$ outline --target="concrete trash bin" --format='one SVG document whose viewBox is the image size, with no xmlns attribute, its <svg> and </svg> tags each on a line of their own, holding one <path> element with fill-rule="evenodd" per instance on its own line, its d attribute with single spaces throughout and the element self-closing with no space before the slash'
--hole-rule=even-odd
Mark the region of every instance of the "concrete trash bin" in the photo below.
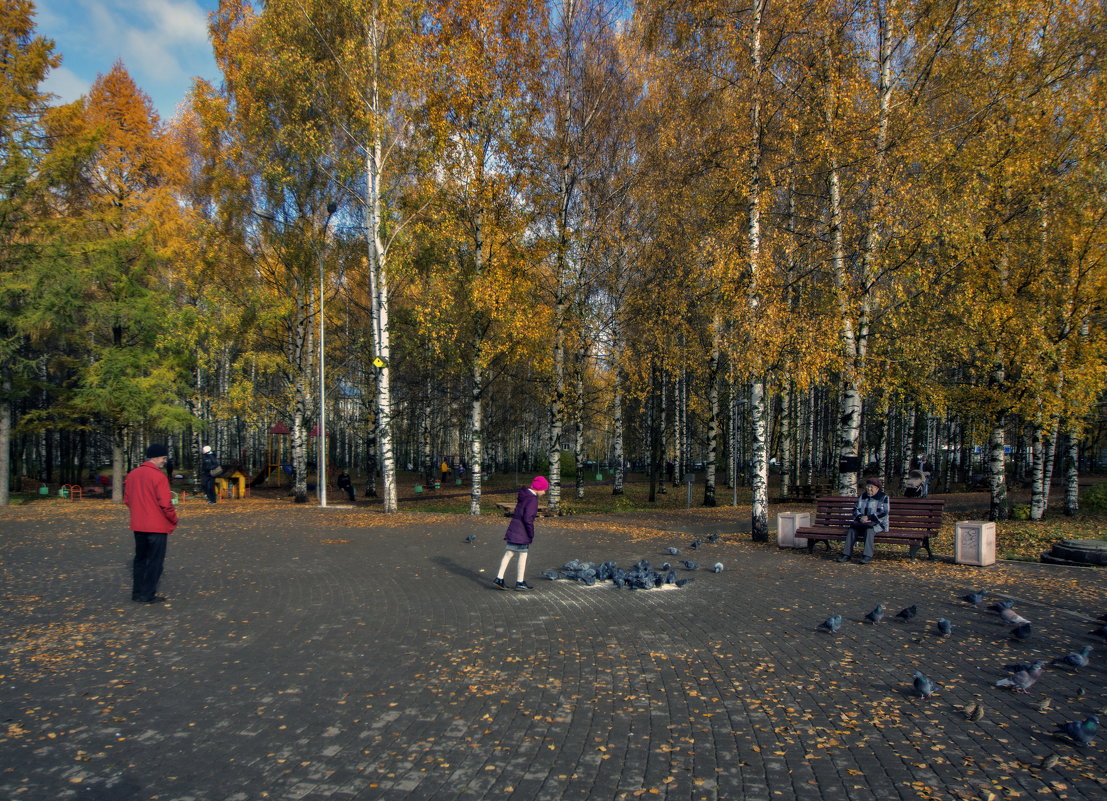
<svg viewBox="0 0 1107 801">
<path fill-rule="evenodd" d="M 778 546 L 784 548 L 807 548 L 807 542 L 806 538 L 795 538 L 795 532 L 798 528 L 810 525 L 811 519 L 810 513 L 799 513 L 785 512 L 777 515 Z"/>
<path fill-rule="evenodd" d="M 955 563 L 962 564 L 984 566 L 993 564 L 996 560 L 995 553 L 996 538 L 995 533 L 995 523 L 987 521 L 960 521 L 955 524 Z"/>
</svg>

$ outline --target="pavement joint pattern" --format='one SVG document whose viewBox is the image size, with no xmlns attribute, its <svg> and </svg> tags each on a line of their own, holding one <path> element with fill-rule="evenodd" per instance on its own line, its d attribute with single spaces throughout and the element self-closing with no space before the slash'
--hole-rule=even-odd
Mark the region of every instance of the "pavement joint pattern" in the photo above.
<svg viewBox="0 0 1107 801">
<path fill-rule="evenodd" d="M 499 592 L 490 585 L 502 551 L 503 519 L 407 515 L 392 519 L 376 513 L 248 502 L 183 508 L 184 525 L 171 537 L 161 588 L 169 603 L 148 607 L 128 602 L 131 541 L 124 511 L 103 505 L 0 509 L 0 798 L 207 801 L 386 799 L 765 799 L 1100 799 L 1107 796 L 1102 737 L 1082 748 L 1050 732 L 1057 723 L 1081 718 L 1107 705 L 1107 648 L 1087 635 L 1092 619 L 1107 610 L 1107 575 L 1101 570 L 908 562 L 902 549 L 880 548 L 869 567 L 835 564 L 836 551 L 791 551 L 750 543 L 740 521 L 606 520 L 602 517 L 541 520 L 527 568 L 533 592 Z M 571 560 L 675 562 L 663 549 L 712 532 L 723 538 L 699 551 L 700 564 L 725 563 L 724 573 L 678 570 L 697 579 L 683 589 L 641 591 L 546 580 L 540 572 Z M 1076 672 L 1050 667 L 1025 697 L 993 687 L 1007 663 L 1062 655 L 1090 642 L 1092 664 Z M 1030 641 L 1016 642 L 996 615 L 956 599 L 982 586 L 995 597 L 1011 597 L 1036 628 Z M 939 684 L 936 696 L 915 698 L 910 679 L 917 668 Z M 863 616 L 879 601 L 889 605 L 889 620 L 873 626 Z M 818 623 L 837 611 L 845 619 L 838 634 L 816 630 Z M 921 614 L 911 623 L 890 620 L 896 611 L 915 602 Z M 973 701 L 986 705 L 982 720 L 968 721 L 963 708 Z M 938 616 L 955 623 L 949 638 L 932 633 Z M 1040 760 L 1054 754 L 1058 765 L 1043 770 Z"/>
</svg>

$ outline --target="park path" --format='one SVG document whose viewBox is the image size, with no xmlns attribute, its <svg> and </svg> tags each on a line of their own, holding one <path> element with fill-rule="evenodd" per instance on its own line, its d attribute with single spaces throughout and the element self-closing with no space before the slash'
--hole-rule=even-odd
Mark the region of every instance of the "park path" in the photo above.
<svg viewBox="0 0 1107 801">
<path fill-rule="evenodd" d="M 128 602 L 130 543 L 122 511 L 103 504 L 44 504 L 0 510 L 0 709 L 0 798 L 207 801 L 270 799 L 799 799 L 1104 798 L 1103 738 L 1081 749 L 1049 732 L 1056 723 L 1081 717 L 1107 704 L 1102 643 L 1089 667 L 1075 674 L 1053 667 L 1025 697 L 994 688 L 1006 663 L 1061 655 L 1089 642 L 1090 618 L 1107 611 L 1107 574 L 1086 569 L 1007 564 L 984 568 L 907 561 L 896 548 L 879 549 L 873 566 L 838 565 L 828 556 L 750 544 L 742 522 L 722 512 L 542 520 L 529 564 L 533 593 L 497 592 L 488 585 L 502 550 L 503 520 L 315 508 L 248 501 L 183 507 L 184 524 L 171 540 L 162 590 L 171 602 L 147 607 Z M 701 564 L 686 588 L 638 592 L 535 578 L 571 559 L 663 562 L 670 544 Z M 977 586 L 1012 599 L 1037 628 L 1031 641 L 1015 642 L 995 615 L 956 600 Z M 863 614 L 882 600 L 894 611 L 917 603 L 917 620 L 867 625 Z M 918 668 L 940 684 L 936 696 L 914 698 L 910 677 Z M 721 533 L 722 542 L 688 551 L 691 536 Z M 833 612 L 845 619 L 836 636 L 815 630 Z M 961 708 L 982 700 L 986 716 L 969 723 Z M 932 634 L 937 616 L 954 621 L 949 639 Z M 1055 753 L 1057 765 L 1045 770 L 1038 763 Z"/>
</svg>

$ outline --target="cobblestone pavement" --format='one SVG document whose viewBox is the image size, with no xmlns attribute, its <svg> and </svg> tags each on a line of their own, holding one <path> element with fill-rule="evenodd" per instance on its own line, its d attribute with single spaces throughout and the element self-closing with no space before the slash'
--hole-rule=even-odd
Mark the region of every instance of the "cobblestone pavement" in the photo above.
<svg viewBox="0 0 1107 801">
<path fill-rule="evenodd" d="M 1027 696 L 994 688 L 1006 663 L 1058 656 L 1095 641 L 1088 621 L 1107 610 L 1107 572 L 1004 564 L 986 568 L 906 561 L 900 548 L 881 547 L 872 566 L 840 565 L 820 549 L 813 555 L 753 544 L 727 516 L 542 519 L 528 569 L 534 592 L 499 592 L 489 586 L 502 551 L 503 519 L 405 515 L 391 520 L 378 513 L 249 502 L 183 508 L 184 526 L 171 538 L 162 590 L 170 603 L 150 607 L 129 602 L 130 537 L 122 510 L 92 503 L 0 510 L 0 798 L 207 801 L 270 799 L 791 799 L 1104 798 L 1103 737 L 1081 748 L 1050 732 L 1058 722 L 1082 718 L 1107 704 L 1102 641 L 1079 674 L 1050 667 Z M 544 580 L 540 572 L 571 559 L 664 562 L 669 544 L 702 564 L 688 587 L 646 592 Z M 956 600 L 975 587 L 1018 600 L 1016 609 L 1034 621 L 1035 635 L 1026 643 L 1012 640 L 996 615 Z M 918 603 L 917 620 L 867 625 L 863 615 L 883 600 L 893 612 Z M 936 696 L 915 698 L 910 681 L 917 668 L 940 684 Z M 724 536 L 689 556 L 689 531 Z M 835 611 L 845 619 L 837 635 L 815 629 Z M 983 701 L 985 717 L 970 723 L 963 706 Z M 938 616 L 954 621 L 948 639 L 932 633 Z"/>
</svg>

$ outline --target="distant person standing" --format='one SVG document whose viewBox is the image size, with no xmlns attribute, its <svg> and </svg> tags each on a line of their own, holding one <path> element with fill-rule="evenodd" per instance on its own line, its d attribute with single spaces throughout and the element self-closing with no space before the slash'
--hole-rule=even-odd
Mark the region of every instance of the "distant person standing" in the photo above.
<svg viewBox="0 0 1107 801">
<path fill-rule="evenodd" d="M 529 548 L 534 538 L 534 520 L 537 514 L 539 498 L 545 493 L 549 485 L 545 477 L 539 476 L 534 478 L 529 487 L 520 489 L 511 521 L 505 534 L 506 548 L 493 585 L 500 590 L 508 589 L 503 579 L 513 556 L 518 554 L 517 579 L 513 589 L 523 591 L 534 589 L 525 580 L 525 570 Z"/>
<path fill-rule="evenodd" d="M 336 481 L 338 488 L 344 491 L 347 495 L 350 502 L 355 502 L 355 494 L 352 480 L 347 470 L 343 469 L 337 477 Z"/>
<path fill-rule="evenodd" d="M 922 473 L 923 479 L 920 497 L 927 497 L 929 492 L 929 487 L 931 476 L 934 470 L 933 464 L 929 462 L 928 455 L 924 453 L 920 453 L 917 458 L 912 461 L 909 467 L 910 470 L 917 470 Z"/>
<path fill-rule="evenodd" d="M 219 466 L 219 462 L 210 445 L 205 445 L 202 449 L 201 479 L 203 490 L 207 498 L 207 503 L 214 504 L 217 502 L 215 488 L 215 476 L 213 473 Z"/>
<path fill-rule="evenodd" d="M 165 445 L 153 443 L 146 450 L 147 461 L 127 474 L 124 487 L 124 502 L 130 512 L 130 524 L 135 540 L 135 554 L 133 564 L 132 601 L 143 603 L 158 603 L 166 600 L 155 593 L 162 574 L 168 535 L 174 531 L 178 523 L 178 517 L 174 508 L 168 479 L 163 471 L 168 457 Z"/>
</svg>

